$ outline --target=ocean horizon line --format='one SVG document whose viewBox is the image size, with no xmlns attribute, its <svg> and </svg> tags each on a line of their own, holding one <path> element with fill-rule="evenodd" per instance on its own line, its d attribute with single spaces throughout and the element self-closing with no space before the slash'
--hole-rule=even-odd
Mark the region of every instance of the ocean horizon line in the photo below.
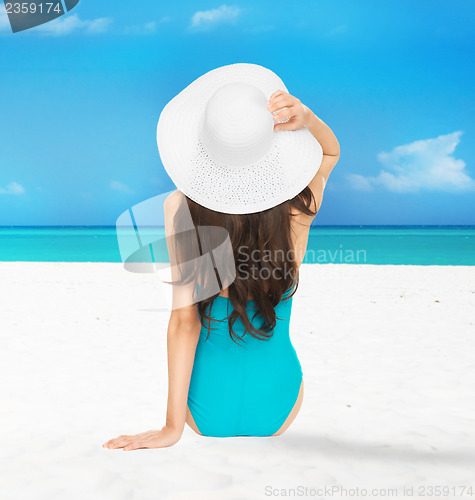
<svg viewBox="0 0 475 500">
<path fill-rule="evenodd" d="M 317 224 L 310 227 L 304 263 L 333 263 L 453 265 L 475 265 L 475 225 L 329 225 Z M 158 226 L 99 226 L 50 225 L 46 226 L 0 226 L 0 261 L 116 262 L 127 259 L 145 258 L 142 253 L 153 261 L 161 262 L 169 259 L 165 246 L 165 228 Z"/>
</svg>

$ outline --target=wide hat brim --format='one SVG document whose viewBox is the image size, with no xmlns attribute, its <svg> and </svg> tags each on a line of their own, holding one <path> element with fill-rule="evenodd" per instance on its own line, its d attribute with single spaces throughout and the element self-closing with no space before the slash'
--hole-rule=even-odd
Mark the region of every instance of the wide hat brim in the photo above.
<svg viewBox="0 0 475 500">
<path fill-rule="evenodd" d="M 321 145 L 306 127 L 296 130 L 275 131 L 271 149 L 265 157 L 252 165 L 238 168 L 217 163 L 208 155 L 199 138 L 199 125 L 207 103 L 217 89 L 229 83 L 245 83 L 254 85 L 263 91 L 268 101 L 272 94 L 278 90 L 288 91 L 282 80 L 272 71 L 262 66 L 249 63 L 235 63 L 214 69 L 199 77 L 166 104 L 160 115 L 157 128 L 157 142 L 161 161 L 166 171 L 178 189 L 192 200 L 205 207 L 218 212 L 233 214 L 253 213 L 269 209 L 295 197 L 309 184 L 319 169 L 323 156 Z"/>
</svg>

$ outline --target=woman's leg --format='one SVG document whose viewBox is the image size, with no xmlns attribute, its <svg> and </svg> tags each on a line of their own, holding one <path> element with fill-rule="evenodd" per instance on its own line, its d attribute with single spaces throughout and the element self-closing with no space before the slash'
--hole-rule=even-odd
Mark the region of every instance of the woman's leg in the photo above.
<svg viewBox="0 0 475 500">
<path fill-rule="evenodd" d="M 282 434 L 292 423 L 296 417 L 301 407 L 303 398 L 303 378 L 301 383 L 298 397 L 296 402 L 292 410 L 283 424 L 279 430 L 271 436 L 276 436 Z"/>
</svg>

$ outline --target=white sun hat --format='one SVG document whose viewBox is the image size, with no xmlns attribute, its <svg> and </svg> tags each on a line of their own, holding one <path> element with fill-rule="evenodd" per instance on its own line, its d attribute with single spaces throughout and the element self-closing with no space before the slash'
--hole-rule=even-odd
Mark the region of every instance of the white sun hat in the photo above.
<svg viewBox="0 0 475 500">
<path fill-rule="evenodd" d="M 311 181 L 320 167 L 323 156 L 322 147 L 307 128 L 275 131 L 273 116 L 267 108 L 270 96 L 278 90 L 288 91 L 282 80 L 272 71 L 262 66 L 249 63 L 235 63 L 214 69 L 199 77 L 166 104 L 160 115 L 157 128 L 157 143 L 162 164 L 179 191 L 197 203 L 214 211 L 232 214 L 243 214 L 259 212 L 276 206 L 298 195 Z"/>
</svg>

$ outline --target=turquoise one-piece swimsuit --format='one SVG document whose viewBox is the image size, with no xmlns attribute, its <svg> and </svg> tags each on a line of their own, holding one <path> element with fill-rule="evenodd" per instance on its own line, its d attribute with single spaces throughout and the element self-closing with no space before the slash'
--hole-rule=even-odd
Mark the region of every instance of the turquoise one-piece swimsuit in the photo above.
<svg viewBox="0 0 475 500">
<path fill-rule="evenodd" d="M 220 322 L 212 321 L 208 339 L 208 329 L 202 326 L 195 356 L 188 396 L 188 406 L 201 435 L 215 437 L 250 436 L 270 436 L 276 433 L 286 420 L 297 400 L 303 375 L 299 359 L 289 337 L 289 327 L 293 297 L 283 300 L 291 293 L 290 289 L 275 308 L 277 319 L 277 323 L 269 340 L 260 340 L 247 333 L 242 340 L 236 339 L 237 344 L 230 338 L 227 317 L 232 311 L 232 304 L 229 298 L 218 296 L 212 305 L 212 317 Z M 258 328 L 264 323 L 260 314 L 251 319 L 257 310 L 254 301 L 248 301 L 247 314 L 253 325 Z M 242 338 L 245 328 L 239 317 L 233 325 L 234 331 Z"/>
</svg>

